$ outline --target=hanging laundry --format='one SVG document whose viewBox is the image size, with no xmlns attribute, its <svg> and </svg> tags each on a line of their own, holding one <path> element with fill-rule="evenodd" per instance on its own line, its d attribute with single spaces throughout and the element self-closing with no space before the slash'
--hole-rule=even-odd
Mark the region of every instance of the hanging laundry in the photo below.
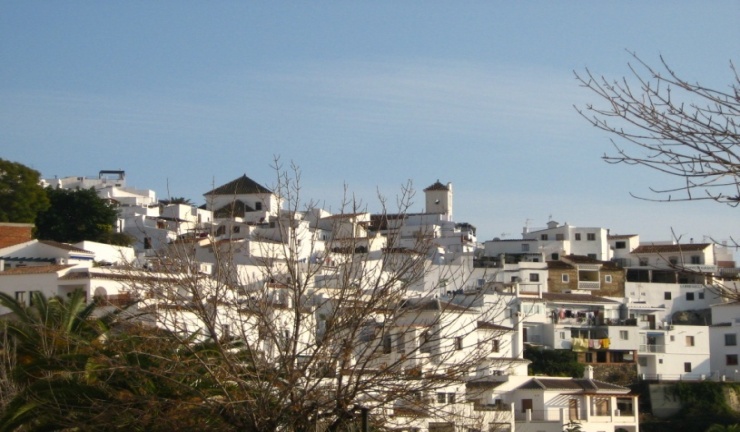
<svg viewBox="0 0 740 432">
<path fill-rule="evenodd" d="M 575 352 L 587 352 L 588 350 L 588 340 L 584 338 L 573 338 L 572 341 L 572 350 Z"/>
<path fill-rule="evenodd" d="M 601 347 L 604 349 L 608 349 L 610 345 L 610 340 L 609 338 L 605 338 L 601 340 Z"/>
<path fill-rule="evenodd" d="M 591 340 L 593 346 L 591 347 L 594 349 L 601 349 L 602 347 L 602 340 L 596 339 L 592 339 L 594 340 Z"/>
</svg>

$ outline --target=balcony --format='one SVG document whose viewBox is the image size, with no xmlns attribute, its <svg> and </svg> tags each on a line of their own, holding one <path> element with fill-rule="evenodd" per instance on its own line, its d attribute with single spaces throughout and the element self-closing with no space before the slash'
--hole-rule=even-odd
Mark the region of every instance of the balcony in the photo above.
<svg viewBox="0 0 740 432">
<path fill-rule="evenodd" d="M 592 290 L 596 290 L 600 289 L 600 282 L 596 281 L 579 281 L 578 284 L 578 289 Z"/>
<path fill-rule="evenodd" d="M 665 353 L 665 345 L 653 344 L 640 344 L 638 350 L 639 353 Z"/>
</svg>

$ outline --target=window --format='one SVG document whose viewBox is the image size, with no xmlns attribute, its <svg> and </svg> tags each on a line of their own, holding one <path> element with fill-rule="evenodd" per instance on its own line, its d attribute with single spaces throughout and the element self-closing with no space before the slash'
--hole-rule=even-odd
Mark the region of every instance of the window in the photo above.
<svg viewBox="0 0 740 432">
<path fill-rule="evenodd" d="M 597 258 L 596 254 L 589 253 L 588 255 L 587 253 L 588 258 L 596 260 Z"/>
<path fill-rule="evenodd" d="M 26 300 L 25 298 L 26 292 L 24 291 L 16 291 L 15 294 L 15 300 L 20 304 L 24 305 L 26 304 Z"/>
<path fill-rule="evenodd" d="M 642 357 L 638 357 L 638 362 L 639 366 L 643 367 L 647 367 L 648 365 L 648 358 L 644 356 L 640 356 Z"/>
<path fill-rule="evenodd" d="M 558 241 L 563 241 L 564 239 L 564 234 L 560 233 L 558 233 L 557 235 L 556 233 L 555 239 Z"/>
<path fill-rule="evenodd" d="M 522 399 L 521 402 L 521 412 L 526 414 L 527 410 L 532 410 L 533 408 L 533 399 Z"/>
<path fill-rule="evenodd" d="M 678 263 L 678 258 L 674 256 L 670 257 L 669 258 L 669 263 L 672 265 L 677 265 Z"/>
<path fill-rule="evenodd" d="M 620 330 L 620 340 L 629 340 L 629 332 L 626 330 Z"/>
<path fill-rule="evenodd" d="M 561 331 L 560 334 L 560 339 L 564 340 L 565 338 L 566 340 L 566 335 L 564 331 Z"/>
<path fill-rule="evenodd" d="M 596 236 L 595 233 L 587 233 L 587 240 L 590 241 L 594 241 L 596 240 Z"/>
<path fill-rule="evenodd" d="M 405 334 L 402 333 L 397 335 L 396 340 L 396 349 L 399 354 L 405 354 Z"/>
<path fill-rule="evenodd" d="M 613 279 L 612 281 L 612 275 L 605 275 L 605 282 L 608 283 L 612 283 Z"/>
<path fill-rule="evenodd" d="M 695 296 L 693 292 L 688 292 L 690 293 L 686 293 L 686 300 L 689 301 L 693 301 Z"/>
<path fill-rule="evenodd" d="M 581 234 L 579 233 L 575 233 L 575 239 L 576 241 L 580 241 L 581 239 Z"/>
<path fill-rule="evenodd" d="M 567 274 L 562 274 L 562 282 L 564 283 L 568 283 L 569 281 L 569 275 Z"/>
<path fill-rule="evenodd" d="M 695 344 L 694 336 L 686 336 L 685 343 L 686 341 L 686 346 L 691 347 L 693 347 Z"/>
<path fill-rule="evenodd" d="M 530 282 L 539 282 L 539 274 L 537 273 L 531 273 L 530 272 L 529 277 Z"/>
<path fill-rule="evenodd" d="M 457 350 L 462 350 L 463 348 L 463 337 L 459 336 L 457 337 L 455 337 L 454 341 L 456 351 Z"/>
<path fill-rule="evenodd" d="M 500 350 L 500 340 L 496 339 L 495 338 L 492 342 L 492 352 L 498 353 Z"/>
<path fill-rule="evenodd" d="M 705 296 L 704 292 L 699 292 L 698 295 L 698 299 L 704 300 Z"/>
<path fill-rule="evenodd" d="M 673 342 L 675 342 L 675 335 L 671 335 L 670 337 L 670 341 Z"/>
<path fill-rule="evenodd" d="M 670 292 L 664 292 L 664 300 L 671 300 L 672 298 L 672 293 Z"/>
<path fill-rule="evenodd" d="M 548 240 L 548 234 L 541 234 L 540 239 L 541 240 L 545 241 Z"/>
<path fill-rule="evenodd" d="M 585 362 L 588 363 L 593 363 L 593 353 L 589 352 L 588 352 L 586 353 L 585 354 Z"/>
<path fill-rule="evenodd" d="M 439 392 L 438 394 L 437 392 L 437 403 L 442 404 L 446 403 L 446 393 Z"/>
<path fill-rule="evenodd" d="M 453 404 L 456 403 L 456 394 L 454 393 L 448 393 L 447 396 L 447 401 L 449 404 Z"/>
<path fill-rule="evenodd" d="M 256 202 L 255 205 L 255 210 L 260 211 L 258 210 L 262 210 L 262 202 Z"/>
<path fill-rule="evenodd" d="M 725 334 L 724 336 L 725 342 L 725 346 L 736 346 L 737 344 L 737 339 L 736 334 L 732 333 L 733 334 Z"/>
<path fill-rule="evenodd" d="M 692 371 L 692 367 L 690 362 L 685 362 L 684 365 L 684 372 L 689 373 Z"/>
<path fill-rule="evenodd" d="M 701 256 L 695 255 L 696 256 L 691 256 L 691 264 L 701 264 Z"/>
<path fill-rule="evenodd" d="M 557 253 L 552 253 L 551 255 L 551 259 L 554 260 L 558 260 L 559 258 L 559 254 Z"/>
<path fill-rule="evenodd" d="M 29 302 L 29 306 L 34 306 L 34 296 L 37 295 L 41 295 L 41 291 L 30 291 L 28 300 Z"/>
<path fill-rule="evenodd" d="M 384 354 L 388 354 L 392 352 L 392 342 L 391 335 L 385 335 L 383 339 L 383 352 Z"/>
<path fill-rule="evenodd" d="M 738 364 L 738 355 L 736 354 L 730 354 L 726 355 L 726 365 L 729 366 L 737 366 Z"/>
<path fill-rule="evenodd" d="M 639 260 L 639 265 L 642 266 L 648 266 L 648 258 L 646 257 L 640 257 Z"/>
<path fill-rule="evenodd" d="M 617 241 L 615 244 L 615 249 L 626 249 L 626 242 L 624 241 Z"/>
<path fill-rule="evenodd" d="M 524 243 L 522 244 L 521 245 L 521 250 L 524 252 L 528 252 L 529 250 L 529 244 Z"/>
</svg>

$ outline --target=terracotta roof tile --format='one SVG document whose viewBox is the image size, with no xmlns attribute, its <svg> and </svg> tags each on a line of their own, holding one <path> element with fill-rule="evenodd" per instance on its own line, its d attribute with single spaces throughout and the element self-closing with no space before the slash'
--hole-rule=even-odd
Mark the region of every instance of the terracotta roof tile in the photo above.
<svg viewBox="0 0 740 432">
<path fill-rule="evenodd" d="M 90 254 L 94 254 L 94 253 L 70 244 L 58 242 L 50 240 L 39 240 L 39 243 L 65 250 Z"/>
<path fill-rule="evenodd" d="M 669 244 L 665 245 L 661 244 L 647 245 L 641 245 L 632 251 L 633 254 L 648 253 L 690 252 L 693 251 L 701 251 L 711 246 L 711 243 L 693 243 L 689 244 Z"/>
<path fill-rule="evenodd" d="M 74 267 L 73 265 L 46 265 L 42 266 L 32 266 L 8 269 L 4 271 L 0 272 L 0 276 L 10 276 L 17 275 L 34 274 L 38 274 L 55 273 L 59 271 Z"/>
</svg>

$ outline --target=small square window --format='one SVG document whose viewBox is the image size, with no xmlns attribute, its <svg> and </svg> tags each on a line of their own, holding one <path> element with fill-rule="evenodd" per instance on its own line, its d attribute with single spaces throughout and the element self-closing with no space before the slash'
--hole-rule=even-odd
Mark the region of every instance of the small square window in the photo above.
<svg viewBox="0 0 740 432">
<path fill-rule="evenodd" d="M 562 279 L 561 279 L 563 283 L 568 283 L 569 281 L 569 275 L 567 274 L 562 274 Z"/>
<path fill-rule="evenodd" d="M 456 350 L 462 350 L 463 348 L 463 337 L 459 336 L 460 337 L 455 337 L 454 341 Z"/>
<path fill-rule="evenodd" d="M 559 258 L 559 254 L 557 253 L 552 253 L 551 255 L 551 259 L 554 260 L 558 260 Z"/>
<path fill-rule="evenodd" d="M 615 244 L 615 249 L 626 249 L 626 242 L 624 241 L 617 241 Z"/>
<path fill-rule="evenodd" d="M 705 297 L 705 296 L 704 292 L 699 292 L 698 295 L 698 299 L 702 299 L 702 301 Z"/>
<path fill-rule="evenodd" d="M 689 301 L 693 301 L 695 296 L 693 292 L 688 292 L 690 293 L 686 293 L 686 300 Z"/>
<path fill-rule="evenodd" d="M 626 330 L 620 330 L 620 340 L 629 340 L 629 332 Z"/>
<path fill-rule="evenodd" d="M 496 339 L 495 338 L 492 342 L 492 352 L 498 353 L 500 350 L 500 340 Z"/>
<path fill-rule="evenodd" d="M 605 282 L 608 283 L 612 283 L 613 279 L 612 280 L 612 275 L 605 275 Z"/>
<path fill-rule="evenodd" d="M 685 362 L 684 365 L 684 372 L 689 373 L 692 371 L 692 366 L 690 362 Z"/>
<path fill-rule="evenodd" d="M 594 241 L 596 240 L 596 236 L 595 233 L 587 233 L 587 240 L 590 241 Z"/>
<path fill-rule="evenodd" d="M 738 355 L 736 354 L 730 354 L 726 355 L 726 365 L 729 366 L 737 366 L 738 364 Z"/>
<path fill-rule="evenodd" d="M 441 393 L 437 393 L 437 403 L 442 404 L 446 403 L 446 393 L 439 392 Z"/>
<path fill-rule="evenodd" d="M 548 239 L 548 234 L 541 234 L 540 239 L 540 240 L 547 241 Z"/>
<path fill-rule="evenodd" d="M 529 244 L 524 243 L 522 244 L 521 245 L 521 250 L 524 252 L 528 252 L 530 249 Z"/>
<path fill-rule="evenodd" d="M 671 300 L 672 298 L 672 293 L 670 292 L 664 292 L 664 300 Z"/>
<path fill-rule="evenodd" d="M 691 264 L 701 264 L 701 256 L 692 256 L 691 259 Z"/>
<path fill-rule="evenodd" d="M 695 346 L 695 341 L 694 336 L 686 336 L 685 340 L 686 344 L 687 347 L 691 347 Z"/>
<path fill-rule="evenodd" d="M 565 332 L 560 332 L 560 339 L 564 340 L 566 337 L 566 336 Z"/>
<path fill-rule="evenodd" d="M 451 404 L 457 403 L 456 402 L 456 394 L 454 393 L 448 393 L 447 396 L 447 402 Z"/>
<path fill-rule="evenodd" d="M 675 342 L 675 335 L 671 335 L 670 337 L 670 341 L 673 342 Z"/>
<path fill-rule="evenodd" d="M 564 239 L 564 234 L 560 233 L 558 233 L 557 235 L 556 233 L 555 239 L 558 241 L 563 241 Z"/>
<path fill-rule="evenodd" d="M 725 334 L 724 336 L 725 342 L 725 346 L 736 346 L 737 344 L 737 338 L 736 334 L 732 333 L 730 334 Z"/>
<path fill-rule="evenodd" d="M 659 359 L 659 364 L 663 364 L 663 359 Z"/>
<path fill-rule="evenodd" d="M 530 282 L 539 282 L 540 278 L 538 273 L 530 273 L 529 278 Z"/>
<path fill-rule="evenodd" d="M 590 253 L 586 255 L 591 259 L 597 260 L 595 259 L 597 259 L 597 255 L 595 254 Z"/>
<path fill-rule="evenodd" d="M 575 233 L 575 239 L 576 241 L 580 241 L 581 239 L 581 233 Z"/>
</svg>

